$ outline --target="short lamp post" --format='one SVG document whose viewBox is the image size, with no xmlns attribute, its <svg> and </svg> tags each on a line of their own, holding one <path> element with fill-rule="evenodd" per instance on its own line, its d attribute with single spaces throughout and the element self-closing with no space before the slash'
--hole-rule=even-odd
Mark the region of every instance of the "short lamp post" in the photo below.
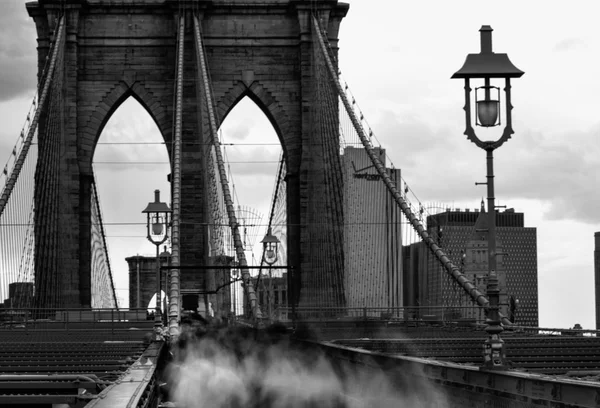
<svg viewBox="0 0 600 408">
<path fill-rule="evenodd" d="M 161 276 L 160 269 L 161 265 L 159 253 L 159 248 L 169 237 L 168 232 L 170 221 L 171 210 L 167 204 L 160 201 L 160 191 L 155 189 L 155 202 L 150 202 L 142 213 L 147 214 L 147 239 L 156 246 L 156 276 L 157 286 L 155 318 L 155 327 L 162 327 L 161 310 Z"/>
<path fill-rule="evenodd" d="M 465 99 L 466 129 L 464 133 L 468 139 L 487 152 L 487 182 L 475 184 L 487 184 L 488 206 L 488 267 L 487 294 L 489 302 L 489 308 L 486 321 L 487 325 L 485 329 L 489 336 L 484 345 L 484 367 L 491 369 L 503 369 L 505 365 L 505 356 L 504 343 L 499 334 L 503 331 L 499 311 L 500 293 L 497 274 L 496 245 L 496 208 L 494 194 L 493 152 L 508 140 L 514 132 L 512 128 L 511 78 L 520 78 L 524 73 L 513 65 L 506 54 L 492 52 L 492 27 L 484 25 L 480 28 L 481 44 L 481 51 L 477 54 L 469 54 L 462 68 L 454 74 L 452 78 L 464 79 Z M 502 93 L 500 87 L 492 85 L 492 80 L 504 80 L 504 107 L 505 125 L 500 138 L 494 141 L 481 141 L 474 132 L 471 110 L 472 105 L 471 96 L 473 90 L 470 82 L 473 78 L 480 84 L 474 89 L 475 125 L 486 128 L 500 126 L 502 122 L 502 108 L 501 97 Z"/>
<path fill-rule="evenodd" d="M 280 242 L 276 236 L 272 235 L 272 231 L 269 226 L 267 233 L 261 242 L 263 245 L 263 258 L 264 262 L 271 266 L 278 260 L 278 245 Z M 273 285 L 271 269 L 269 269 L 269 292 L 268 315 L 270 320 L 272 317 L 272 310 L 271 306 L 272 300 L 272 285 Z"/>
</svg>

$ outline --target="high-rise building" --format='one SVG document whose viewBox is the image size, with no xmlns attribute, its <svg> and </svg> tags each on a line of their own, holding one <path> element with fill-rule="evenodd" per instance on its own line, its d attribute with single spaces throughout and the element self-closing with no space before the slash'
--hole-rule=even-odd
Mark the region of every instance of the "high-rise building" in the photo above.
<svg viewBox="0 0 600 408">
<path fill-rule="evenodd" d="M 344 177 L 344 288 L 347 308 L 364 307 L 401 307 L 403 302 L 402 297 L 402 261 L 401 211 L 389 193 L 363 148 L 346 147 L 343 152 L 342 161 Z M 400 186 L 400 171 L 396 169 L 387 169 L 390 178 Z M 385 149 L 375 148 L 375 152 L 385 166 Z"/>
<path fill-rule="evenodd" d="M 594 235 L 595 240 L 594 263 L 595 289 L 595 301 L 596 323 L 596 330 L 600 330 L 600 232 L 596 232 Z"/>
<path fill-rule="evenodd" d="M 503 212 L 496 212 L 497 262 L 497 271 L 501 293 L 501 310 L 517 325 L 538 326 L 537 244 L 536 228 L 524 227 L 524 214 L 510 209 Z M 487 215 L 483 207 L 472 211 L 449 210 L 427 217 L 427 230 L 438 242 L 453 263 L 458 266 L 461 270 L 482 293 L 486 292 L 488 268 Z M 431 254 L 423 243 L 418 243 L 405 248 L 405 266 L 406 306 L 439 306 L 466 305 L 467 299 L 451 283 L 435 256 Z"/>
</svg>

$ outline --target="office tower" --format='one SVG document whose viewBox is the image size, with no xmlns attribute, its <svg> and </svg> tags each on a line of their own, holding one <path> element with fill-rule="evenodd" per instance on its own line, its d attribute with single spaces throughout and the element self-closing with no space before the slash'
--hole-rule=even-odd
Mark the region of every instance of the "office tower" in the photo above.
<svg viewBox="0 0 600 408">
<path fill-rule="evenodd" d="M 402 266 L 401 211 L 392 198 L 363 148 L 346 147 L 343 152 L 342 161 L 344 173 L 344 284 L 346 301 L 348 308 L 365 307 L 402 307 Z M 400 187 L 400 171 L 395 169 L 387 169 L 392 180 Z M 375 148 L 375 152 L 385 166 L 385 149 Z"/>
<path fill-rule="evenodd" d="M 524 214 L 509 209 L 503 212 L 496 212 L 497 254 L 497 270 L 501 292 L 502 311 L 518 325 L 531 326 L 538 326 L 537 243 L 536 228 L 524 227 Z M 435 238 L 454 264 L 470 279 L 481 292 L 485 294 L 488 270 L 487 216 L 483 207 L 475 210 L 447 210 L 443 212 L 427 217 L 427 231 Z M 405 284 L 411 293 L 407 295 L 407 306 L 418 306 L 466 305 L 467 300 L 461 291 L 456 291 L 455 286 L 450 283 L 435 256 L 429 252 L 423 243 L 417 243 L 405 248 Z"/>
</svg>

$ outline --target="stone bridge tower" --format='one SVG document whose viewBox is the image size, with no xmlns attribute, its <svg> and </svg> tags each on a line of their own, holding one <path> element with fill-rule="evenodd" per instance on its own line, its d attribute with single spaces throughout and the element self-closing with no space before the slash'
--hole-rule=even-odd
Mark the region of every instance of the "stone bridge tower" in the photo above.
<svg viewBox="0 0 600 408">
<path fill-rule="evenodd" d="M 307 205 L 311 172 L 319 172 L 319 159 L 311 159 L 311 116 L 314 108 L 313 44 L 310 14 L 317 9 L 327 29 L 330 42 L 336 51 L 339 25 L 349 6 L 334 0 L 311 1 L 303 0 L 196 0 L 40 0 L 26 5 L 37 27 L 39 72 L 43 69 L 58 16 L 64 12 L 66 19 L 66 44 L 64 57 L 62 118 L 63 126 L 60 161 L 60 212 L 61 262 L 52 275 L 57 276 L 62 307 L 89 307 L 91 295 L 90 240 L 90 189 L 92 181 L 92 160 L 96 144 L 105 125 L 113 113 L 126 98 L 132 96 L 148 111 L 160 130 L 167 146 L 171 146 L 173 131 L 174 80 L 176 68 L 177 23 L 179 15 L 186 15 L 183 125 L 181 244 L 182 264 L 205 264 L 207 260 L 205 181 L 200 140 L 208 128 L 207 116 L 198 100 L 196 59 L 191 16 L 195 12 L 200 18 L 218 118 L 221 122 L 240 99 L 247 95 L 261 108 L 274 126 L 283 147 L 287 168 L 288 264 L 296 267 L 290 275 L 290 284 L 297 292 L 310 271 L 310 263 L 306 260 L 307 234 L 303 231 L 309 220 Z M 202 287 L 204 271 L 185 270 L 182 275 L 182 287 Z M 37 265 L 43 265 L 45 257 L 58 250 L 47 246 L 36 248 Z M 38 241 L 44 241 L 43 220 L 37 219 Z M 42 115 L 40 129 L 44 129 Z"/>
</svg>

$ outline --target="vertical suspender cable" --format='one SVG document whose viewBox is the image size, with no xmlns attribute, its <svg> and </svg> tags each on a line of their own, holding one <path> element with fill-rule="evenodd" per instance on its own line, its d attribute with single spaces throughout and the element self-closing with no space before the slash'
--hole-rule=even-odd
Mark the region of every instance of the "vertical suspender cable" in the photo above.
<svg viewBox="0 0 600 408">
<path fill-rule="evenodd" d="M 207 107 L 209 116 L 210 132 L 211 137 L 217 159 L 217 163 L 227 211 L 236 253 L 239 262 L 242 275 L 242 279 L 247 293 L 253 318 L 258 319 L 262 318 L 262 314 L 259 307 L 249 271 L 240 235 L 232 198 L 228 183 L 221 150 L 221 146 L 218 138 L 216 122 L 211 92 L 209 84 L 198 17 L 194 15 L 194 32 L 196 43 L 196 51 L 201 73 L 207 100 Z"/>
<path fill-rule="evenodd" d="M 180 273 L 178 267 L 180 264 L 180 222 L 181 200 L 181 166 L 182 110 L 183 74 L 184 53 L 185 15 L 179 15 L 179 22 L 177 63 L 175 117 L 175 125 L 173 153 L 172 223 L 172 264 L 175 268 L 170 271 L 171 275 L 169 293 L 169 331 L 171 335 L 179 335 L 180 294 Z"/>
<path fill-rule="evenodd" d="M 109 257 L 108 253 L 108 249 L 104 227 L 102 219 L 102 215 L 101 210 L 95 178 L 93 178 L 92 182 L 93 192 L 92 197 L 93 201 L 92 205 L 95 205 L 97 215 L 98 219 L 97 221 L 99 225 L 99 231 L 101 236 L 104 254 L 107 268 L 110 287 L 112 298 L 111 303 L 115 302 L 114 303 L 114 308 L 119 309 L 118 300 L 114 284 L 111 266 Z M 104 307 L 109 305 L 103 306 Z"/>
<path fill-rule="evenodd" d="M 448 257 L 429 235 L 419 220 L 413 213 L 397 189 L 387 173 L 383 165 L 375 153 L 373 148 L 346 96 L 337 78 L 336 71 L 329 56 L 317 19 L 313 15 L 313 21 L 314 29 L 317 34 L 321 49 L 325 57 L 328 68 L 341 99 L 366 151 L 368 155 L 389 191 L 408 219 L 413 227 L 432 252 L 454 278 L 458 282 L 477 304 L 486 309 L 489 307 L 489 301 L 460 271 L 458 267 L 453 264 Z M 504 324 L 512 324 L 504 316 L 502 319 Z"/>
<path fill-rule="evenodd" d="M 43 89 L 31 124 L 26 138 L 23 143 L 19 156 L 14 165 L 13 169 L 0 198 L 0 217 L 6 206 L 6 204 L 15 186 L 16 181 L 20 173 L 34 136 L 42 109 L 45 103 L 48 93 L 56 63 L 57 56 L 61 48 L 62 40 L 64 33 L 64 16 L 60 16 L 59 27 L 51 59 L 49 68 L 46 74 L 44 81 Z"/>
</svg>

